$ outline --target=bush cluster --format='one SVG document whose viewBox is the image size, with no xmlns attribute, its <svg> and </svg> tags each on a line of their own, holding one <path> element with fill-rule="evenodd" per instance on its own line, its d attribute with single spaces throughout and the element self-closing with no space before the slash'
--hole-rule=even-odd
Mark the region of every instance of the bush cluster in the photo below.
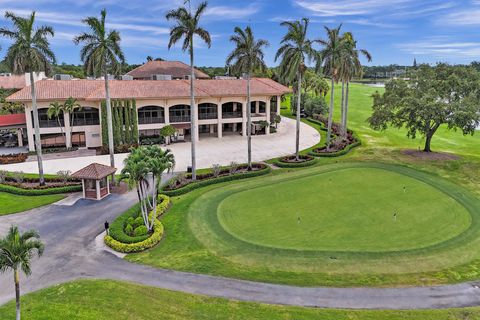
<svg viewBox="0 0 480 320">
<path fill-rule="evenodd" d="M 28 157 L 28 154 L 26 153 L 21 153 L 17 154 L 12 154 L 4 155 L 0 155 L 0 164 L 9 164 L 25 162 Z"/>
<path fill-rule="evenodd" d="M 159 243 L 163 236 L 164 230 L 162 223 L 156 218 L 154 225 L 154 232 L 149 237 L 142 241 L 134 243 L 123 243 L 114 239 L 114 238 L 109 235 L 105 236 L 104 240 L 105 244 L 114 250 L 118 252 L 127 253 L 133 253 L 143 251 L 150 248 L 154 247 L 155 245 Z"/>
<path fill-rule="evenodd" d="M 290 160 L 295 158 L 294 154 L 293 156 L 282 157 L 277 159 L 274 163 L 277 166 L 283 168 L 297 168 L 310 166 L 314 165 L 317 161 L 313 156 L 309 155 L 300 155 L 300 159 L 304 161 L 297 162 Z"/>
<path fill-rule="evenodd" d="M 12 185 L 0 184 L 0 192 L 5 192 L 18 195 L 31 196 L 49 195 L 54 194 L 70 193 L 82 191 L 82 185 L 72 185 L 60 187 L 40 187 L 33 189 L 26 189 L 17 187 Z"/>
<path fill-rule="evenodd" d="M 192 191 L 198 188 L 214 184 L 237 180 L 264 175 L 270 172 L 270 167 L 264 164 L 253 164 L 260 169 L 253 171 L 247 171 L 237 172 L 232 174 L 219 176 L 215 178 L 212 173 L 207 174 L 203 175 L 197 175 L 197 181 L 191 181 L 185 185 L 178 188 L 170 188 L 174 184 L 170 182 L 160 191 L 164 194 L 171 197 L 174 196 L 178 196 Z M 244 168 L 243 164 L 240 168 Z M 228 168 L 223 170 L 229 170 Z M 179 179 L 177 178 L 171 178 L 174 179 Z"/>
</svg>

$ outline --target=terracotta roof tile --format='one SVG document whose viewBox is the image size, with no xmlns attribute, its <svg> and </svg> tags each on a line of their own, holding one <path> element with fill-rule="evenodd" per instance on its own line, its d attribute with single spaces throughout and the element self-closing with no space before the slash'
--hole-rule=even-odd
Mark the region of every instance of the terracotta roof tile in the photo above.
<svg viewBox="0 0 480 320">
<path fill-rule="evenodd" d="M 104 178 L 115 173 L 117 169 L 112 167 L 97 163 L 92 163 L 86 167 L 72 174 L 72 177 L 80 179 L 90 179 L 99 180 Z"/>
<path fill-rule="evenodd" d="M 138 79 L 150 78 L 153 75 L 159 74 L 166 75 L 170 75 L 175 78 L 184 78 L 190 75 L 190 66 L 182 62 L 178 61 L 149 61 L 126 74 Z M 206 74 L 198 69 L 194 69 L 195 77 L 199 79 L 202 78 L 211 78 Z"/>
</svg>

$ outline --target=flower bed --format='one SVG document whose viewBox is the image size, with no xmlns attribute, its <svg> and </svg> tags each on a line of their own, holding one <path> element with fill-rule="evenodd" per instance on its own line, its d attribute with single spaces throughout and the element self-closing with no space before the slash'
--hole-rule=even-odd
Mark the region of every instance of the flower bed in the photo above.
<svg viewBox="0 0 480 320">
<path fill-rule="evenodd" d="M 1 177 L 0 182 L 0 191 L 2 191 L 22 195 L 40 195 L 64 193 L 75 192 L 82 190 L 81 182 L 75 179 L 67 178 L 45 177 L 45 185 L 41 186 L 40 187 L 38 178 L 26 177 L 24 173 L 20 172 L 8 172 L 2 171 L 0 174 Z"/>
<path fill-rule="evenodd" d="M 59 187 L 53 187 L 45 186 L 39 187 L 35 189 L 26 189 L 18 187 L 11 185 L 4 184 L 0 184 L 0 192 L 5 192 L 13 194 L 29 196 L 35 196 L 55 194 L 70 193 L 82 191 L 82 185 L 75 185 Z"/>
<path fill-rule="evenodd" d="M 191 174 L 182 175 L 172 178 L 161 191 L 164 194 L 170 196 L 176 196 L 184 194 L 201 187 L 224 182 L 243 179 L 263 175 L 270 172 L 270 167 L 262 163 L 254 163 L 250 172 L 246 164 L 239 165 L 235 171 L 230 167 L 224 167 L 216 174 L 212 172 L 201 174 L 197 174 L 197 180 L 193 181 L 191 178 Z"/>
<path fill-rule="evenodd" d="M 307 155 L 299 155 L 299 161 L 296 160 L 296 156 L 294 155 L 289 155 L 291 156 L 282 157 L 277 159 L 274 163 L 277 166 L 283 168 L 292 168 L 305 167 L 310 166 L 316 163 L 317 161 L 313 156 Z"/>
<path fill-rule="evenodd" d="M 20 153 L 18 154 L 12 154 L 4 155 L 0 155 L 0 163 L 1 165 L 5 164 L 9 164 L 20 163 L 25 162 L 28 157 L 28 154 L 26 153 Z"/>
<path fill-rule="evenodd" d="M 163 226 L 157 218 L 166 212 L 170 206 L 170 197 L 163 195 L 159 195 L 157 207 L 157 216 L 154 225 L 154 229 L 153 233 L 147 233 L 142 220 L 140 205 L 137 204 L 129 209 L 119 216 L 110 224 L 109 235 L 105 237 L 105 243 L 114 250 L 125 253 L 139 252 L 152 247 L 158 243 L 161 239 L 163 234 Z M 145 232 L 136 231 L 137 230 L 142 230 Z M 152 210 L 149 218 L 151 219 Z"/>
</svg>

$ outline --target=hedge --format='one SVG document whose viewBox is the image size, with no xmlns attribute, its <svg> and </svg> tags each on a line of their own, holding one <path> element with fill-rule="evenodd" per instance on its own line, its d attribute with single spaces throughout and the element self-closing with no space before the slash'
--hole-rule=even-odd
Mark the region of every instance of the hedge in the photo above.
<svg viewBox="0 0 480 320">
<path fill-rule="evenodd" d="M 328 153 L 319 153 L 312 151 L 309 152 L 309 155 L 316 157 L 337 157 L 342 156 L 347 154 L 353 149 L 361 145 L 361 144 L 360 140 L 356 139 L 358 140 L 352 144 L 349 145 L 342 150 L 336 152 Z"/>
<path fill-rule="evenodd" d="M 18 195 L 29 196 L 33 196 L 48 195 L 55 194 L 70 193 L 82 191 L 82 185 L 77 185 L 61 187 L 56 187 L 41 189 L 25 189 L 12 186 L 3 184 L 0 184 L 0 192 L 4 192 Z"/>
<path fill-rule="evenodd" d="M 143 251 L 150 248 L 154 247 L 155 245 L 159 243 L 163 236 L 164 228 L 161 222 L 157 219 L 155 219 L 154 226 L 154 230 L 153 234 L 146 239 L 140 242 L 134 243 L 123 243 L 116 240 L 109 235 L 106 235 L 104 239 L 105 244 L 114 250 L 118 252 L 127 253 L 133 253 Z"/>
<path fill-rule="evenodd" d="M 265 165 L 265 168 L 255 171 L 246 172 L 242 173 L 238 173 L 231 175 L 223 176 L 215 178 L 210 178 L 205 180 L 192 182 L 180 188 L 173 190 L 166 190 L 162 189 L 161 193 L 171 197 L 173 196 L 177 196 L 185 194 L 199 188 L 211 185 L 225 182 L 239 180 L 259 176 L 264 175 L 270 172 L 271 168 L 267 165 Z M 169 183 L 166 184 L 168 187 Z"/>
<path fill-rule="evenodd" d="M 280 160 L 283 158 L 278 158 L 274 160 L 274 165 L 281 168 L 299 168 L 311 166 L 317 163 L 319 161 L 315 158 L 314 158 L 310 160 L 302 162 L 295 163 L 293 162 L 284 162 Z"/>
<path fill-rule="evenodd" d="M 131 217 L 135 218 L 139 216 L 141 211 L 139 202 L 135 205 L 127 210 L 119 216 L 110 224 L 109 231 L 110 236 L 115 240 L 127 244 L 131 244 L 141 242 L 145 240 L 151 236 L 148 234 L 140 236 L 131 236 L 125 233 L 124 229 L 126 225 L 126 221 Z M 157 217 L 161 216 L 170 206 L 170 197 L 163 195 L 159 195 L 158 199 L 162 201 L 157 205 Z"/>
</svg>

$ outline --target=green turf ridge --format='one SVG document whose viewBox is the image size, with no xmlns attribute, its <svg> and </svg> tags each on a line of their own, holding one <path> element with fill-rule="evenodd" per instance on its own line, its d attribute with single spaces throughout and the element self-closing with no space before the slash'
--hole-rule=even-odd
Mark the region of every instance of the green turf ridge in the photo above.
<svg viewBox="0 0 480 320">
<path fill-rule="evenodd" d="M 11 193 L 0 192 L 0 216 L 10 214 L 26 211 L 35 208 L 53 203 L 65 198 L 65 195 L 61 194 L 44 195 L 36 196 L 26 196 L 10 194 Z"/>
<path fill-rule="evenodd" d="M 200 320 L 226 319 L 233 320 L 255 319 L 262 320 L 294 319 L 298 320 L 317 319 L 340 320 L 352 319 L 361 320 L 401 320 L 405 319 L 416 320 L 466 320 L 480 319 L 480 308 L 473 308 L 407 311 L 409 310 L 334 310 L 274 305 L 238 301 L 194 295 L 123 282 L 104 280 L 82 280 L 58 285 L 22 296 L 22 319 L 29 320 L 52 320 L 67 319 L 90 320 L 141 320 L 162 319 L 189 320 L 193 319 Z M 7 304 L 0 307 L 0 319 L 15 319 L 15 306 L 13 300 Z"/>
</svg>

